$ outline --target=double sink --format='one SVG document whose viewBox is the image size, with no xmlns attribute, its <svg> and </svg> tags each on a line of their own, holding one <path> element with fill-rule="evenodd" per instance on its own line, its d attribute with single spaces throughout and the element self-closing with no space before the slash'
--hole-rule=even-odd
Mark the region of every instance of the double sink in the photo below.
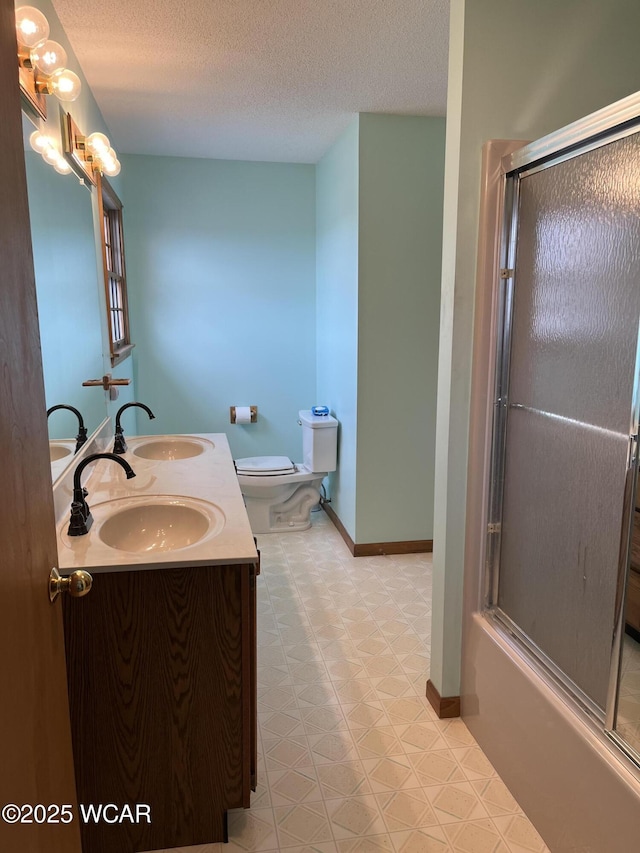
<svg viewBox="0 0 640 853">
<path fill-rule="evenodd" d="M 63 568 L 99 568 L 158 567 L 158 563 L 176 564 L 186 562 L 193 564 L 238 561 L 238 546 L 243 555 L 253 558 L 255 549 L 225 434 L 203 436 L 153 436 L 128 439 L 128 449 L 121 457 L 135 470 L 136 478 L 126 480 L 120 467 L 107 459 L 97 459 L 85 482 L 93 523 L 86 535 L 72 537 L 67 534 L 68 516 L 59 523 L 60 558 Z"/>
<path fill-rule="evenodd" d="M 152 496 L 139 495 L 134 497 L 115 499 L 91 506 L 97 534 L 104 544 L 112 548 L 130 552 L 164 552 L 178 550 L 189 546 L 205 538 L 217 535 L 223 529 L 225 518 L 219 507 L 201 500 L 156 495 Z M 206 446 L 200 441 L 180 436 L 152 439 L 133 444 L 131 455 L 142 459 L 169 462 L 201 456 Z"/>
</svg>

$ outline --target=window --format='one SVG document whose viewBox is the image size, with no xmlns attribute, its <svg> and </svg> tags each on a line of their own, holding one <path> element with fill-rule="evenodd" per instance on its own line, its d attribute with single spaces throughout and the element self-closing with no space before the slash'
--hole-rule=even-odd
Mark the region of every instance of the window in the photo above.
<svg viewBox="0 0 640 853">
<path fill-rule="evenodd" d="M 126 274 L 122 217 L 122 205 L 117 195 L 106 179 L 97 172 L 97 184 L 102 226 L 102 251 L 110 347 L 110 354 L 112 366 L 118 363 L 128 355 L 133 347 L 130 337 L 127 295 Z"/>
</svg>

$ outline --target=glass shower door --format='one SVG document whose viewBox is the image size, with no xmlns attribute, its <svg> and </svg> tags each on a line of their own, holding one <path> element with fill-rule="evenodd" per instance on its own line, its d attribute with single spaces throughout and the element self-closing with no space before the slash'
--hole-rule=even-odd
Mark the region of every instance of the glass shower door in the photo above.
<svg viewBox="0 0 640 853">
<path fill-rule="evenodd" d="M 511 251 L 504 277 L 507 290 L 502 359 L 503 387 L 499 389 L 498 424 L 499 483 L 489 530 L 499 539 L 494 549 L 493 605 L 497 615 L 601 718 L 607 706 L 616 615 L 620 605 L 621 554 L 624 563 L 630 526 L 625 511 L 625 491 L 633 484 L 637 423 L 635 396 L 640 306 L 640 137 L 637 132 L 542 164 L 526 167 L 509 177 L 513 191 Z"/>
</svg>

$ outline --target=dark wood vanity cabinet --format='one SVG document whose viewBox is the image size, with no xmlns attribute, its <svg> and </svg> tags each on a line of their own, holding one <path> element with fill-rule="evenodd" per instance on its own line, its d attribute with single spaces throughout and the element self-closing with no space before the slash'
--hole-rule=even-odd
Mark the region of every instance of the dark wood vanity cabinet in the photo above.
<svg viewBox="0 0 640 853">
<path fill-rule="evenodd" d="M 108 821 L 81 822 L 83 853 L 136 853 L 226 840 L 226 809 L 249 806 L 250 790 L 256 786 L 256 565 L 244 564 L 95 573 L 92 592 L 80 601 L 65 597 L 64 616 L 71 719 L 78 802 L 86 808 L 114 804 L 107 812 Z M 144 809 L 136 811 L 136 803 L 150 806 L 151 823 Z"/>
</svg>

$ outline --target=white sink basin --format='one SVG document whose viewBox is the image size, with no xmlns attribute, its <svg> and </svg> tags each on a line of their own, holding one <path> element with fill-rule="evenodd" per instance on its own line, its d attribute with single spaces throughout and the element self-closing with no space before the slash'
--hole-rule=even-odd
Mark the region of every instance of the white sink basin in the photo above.
<svg viewBox="0 0 640 853">
<path fill-rule="evenodd" d="M 205 539 L 214 537 L 223 529 L 226 520 L 223 511 L 213 503 L 184 497 L 164 496 L 140 496 L 111 501 L 91 507 L 99 538 L 109 547 L 131 553 L 170 552 L 186 548 Z"/>
<path fill-rule="evenodd" d="M 141 458 L 166 461 L 190 458 L 202 454 L 206 446 L 203 442 L 193 439 L 178 437 L 161 438 L 145 440 L 131 448 L 133 454 Z"/>
<path fill-rule="evenodd" d="M 49 446 L 50 452 L 50 461 L 55 462 L 72 455 L 73 451 L 69 446 L 59 443 L 50 442 Z"/>
</svg>

